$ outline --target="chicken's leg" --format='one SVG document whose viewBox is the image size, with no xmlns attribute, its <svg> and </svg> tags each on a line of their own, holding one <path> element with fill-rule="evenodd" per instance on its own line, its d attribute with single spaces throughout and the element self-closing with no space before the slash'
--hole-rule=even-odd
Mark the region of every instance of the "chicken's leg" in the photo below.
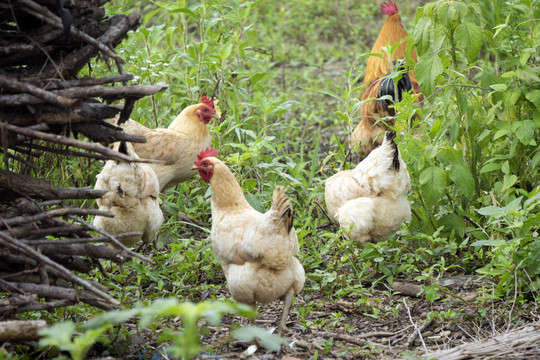
<svg viewBox="0 0 540 360">
<path fill-rule="evenodd" d="M 288 316 L 289 311 L 293 296 L 294 296 L 294 291 L 292 287 L 291 287 L 285 296 L 283 300 L 284 304 L 282 316 L 278 330 L 279 335 L 285 335 L 287 331 L 286 323 Z"/>
</svg>

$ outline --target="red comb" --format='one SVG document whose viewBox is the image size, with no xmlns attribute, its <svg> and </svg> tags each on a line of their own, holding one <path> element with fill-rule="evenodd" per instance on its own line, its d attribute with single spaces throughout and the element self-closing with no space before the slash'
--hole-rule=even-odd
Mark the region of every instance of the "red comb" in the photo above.
<svg viewBox="0 0 540 360">
<path fill-rule="evenodd" d="M 210 148 L 204 149 L 206 150 L 201 151 L 201 153 L 197 155 L 197 157 L 199 161 L 207 157 L 214 157 L 218 155 L 218 151 L 209 147 Z"/>
<path fill-rule="evenodd" d="M 213 109 L 213 103 L 212 99 L 211 99 L 205 95 L 202 96 L 200 101 L 208 106 Z"/>
<path fill-rule="evenodd" d="M 386 15 L 390 16 L 398 13 L 398 9 L 396 3 L 390 0 L 386 3 L 385 1 L 381 6 L 381 12 Z"/>
</svg>

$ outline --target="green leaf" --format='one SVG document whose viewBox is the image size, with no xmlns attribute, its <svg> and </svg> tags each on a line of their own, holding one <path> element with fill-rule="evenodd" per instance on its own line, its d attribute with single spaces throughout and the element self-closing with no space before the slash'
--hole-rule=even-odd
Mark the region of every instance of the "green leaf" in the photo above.
<svg viewBox="0 0 540 360">
<path fill-rule="evenodd" d="M 242 341 L 251 341 L 256 338 L 260 339 L 263 346 L 268 349 L 274 351 L 279 351 L 281 345 L 285 344 L 286 340 L 276 335 L 270 333 L 264 329 L 258 327 L 252 326 L 246 326 L 237 329 L 233 332 L 235 336 Z"/>
<path fill-rule="evenodd" d="M 427 97 L 435 91 L 435 85 L 436 79 L 443 71 L 443 64 L 441 58 L 436 54 L 434 53 L 426 56 L 419 60 L 415 67 L 415 73 L 418 80 L 423 93 Z"/>
<path fill-rule="evenodd" d="M 540 239 L 536 239 L 532 245 L 531 244 L 531 249 L 528 257 L 527 258 L 527 265 L 529 269 L 529 275 L 536 275 L 540 274 Z"/>
<path fill-rule="evenodd" d="M 475 192 L 475 185 L 473 177 L 469 168 L 463 164 L 458 163 L 451 166 L 449 175 L 450 179 L 455 183 L 457 190 L 470 200 L 472 200 L 474 196 Z"/>
<path fill-rule="evenodd" d="M 262 213 L 264 213 L 266 210 L 264 206 L 260 201 L 258 197 L 252 194 L 249 193 L 245 195 L 245 197 L 249 204 L 256 210 Z"/>
<path fill-rule="evenodd" d="M 431 167 L 426 169 L 420 174 L 419 181 L 422 186 L 422 193 L 424 194 L 426 201 L 429 205 L 433 205 L 439 200 L 443 193 L 446 186 L 446 179 L 444 171 L 440 168 L 436 167 Z"/>
<path fill-rule="evenodd" d="M 493 171 L 502 169 L 501 168 L 501 164 L 496 162 L 491 162 L 493 163 L 488 163 L 483 166 L 480 171 L 480 173 L 484 173 Z"/>
<path fill-rule="evenodd" d="M 500 218 L 506 215 L 506 209 L 502 208 L 492 205 L 493 206 L 482 207 L 484 208 L 477 209 L 477 212 L 482 215 L 491 217 L 496 218 Z"/>
<path fill-rule="evenodd" d="M 525 95 L 527 99 L 537 107 L 537 109 L 540 109 L 540 90 L 534 90 L 527 92 Z"/>
<path fill-rule="evenodd" d="M 171 10 L 170 13 L 184 13 L 194 18 L 195 19 L 197 19 L 197 15 L 194 12 L 187 8 L 178 8 Z"/>
<path fill-rule="evenodd" d="M 503 187 L 501 190 L 501 191 L 505 191 L 509 189 L 511 187 L 517 182 L 518 178 L 517 176 L 513 174 L 508 174 L 510 175 L 505 175 L 503 181 Z"/>
<path fill-rule="evenodd" d="M 457 12 L 455 7 L 447 4 L 443 4 L 443 6 L 442 6 L 438 9 L 437 16 L 441 23 L 443 23 L 447 29 L 453 29 L 457 21 Z"/>
<path fill-rule="evenodd" d="M 456 40 L 458 44 L 462 47 L 465 53 L 468 62 L 470 63 L 474 61 L 478 55 L 482 47 L 484 42 L 484 38 L 482 28 L 477 25 L 473 23 L 467 22 L 462 22 L 457 28 L 455 34 Z"/>
<path fill-rule="evenodd" d="M 498 247 L 506 244 L 506 241 L 504 240 L 498 239 L 500 240 L 491 239 L 489 240 L 480 240 L 475 242 L 470 245 L 476 247 L 485 246 L 489 246 Z"/>
<path fill-rule="evenodd" d="M 507 88 L 508 88 L 506 84 L 493 84 L 489 86 L 496 91 L 501 92 L 503 92 L 507 90 Z"/>
<path fill-rule="evenodd" d="M 524 120 L 514 123 L 517 138 L 525 145 L 535 145 L 530 143 L 533 139 L 535 130 L 535 123 L 531 120 Z"/>
<path fill-rule="evenodd" d="M 540 82 L 540 78 L 536 75 L 535 71 L 527 67 L 522 67 L 524 68 L 517 69 L 516 72 L 516 76 L 520 79 L 528 83 L 536 83 Z"/>
<path fill-rule="evenodd" d="M 516 103 L 519 99 L 521 95 L 521 90 L 519 89 L 516 89 L 509 91 L 504 94 L 504 104 L 506 108 L 509 108 L 516 104 Z"/>
<path fill-rule="evenodd" d="M 455 232 L 455 234 L 461 238 L 464 236 L 466 227 L 463 219 L 459 216 L 455 214 L 448 214 L 439 219 L 439 224 L 444 226 L 445 230 L 450 233 L 453 229 Z"/>
<path fill-rule="evenodd" d="M 427 17 L 422 17 L 417 21 L 413 35 L 414 42 L 418 53 L 420 55 L 424 54 L 430 46 L 430 42 L 432 31 L 432 22 L 431 18 Z"/>
</svg>

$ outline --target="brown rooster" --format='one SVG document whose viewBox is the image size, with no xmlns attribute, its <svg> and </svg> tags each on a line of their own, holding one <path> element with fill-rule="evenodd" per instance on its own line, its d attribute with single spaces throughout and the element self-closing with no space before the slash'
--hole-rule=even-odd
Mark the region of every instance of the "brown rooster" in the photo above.
<svg viewBox="0 0 540 360">
<path fill-rule="evenodd" d="M 400 16 L 395 2 L 389 1 L 381 5 L 381 12 L 388 16 L 370 53 L 377 53 L 383 55 L 383 58 L 370 56 L 368 60 L 364 82 L 365 86 L 361 93 L 361 100 L 365 102 L 361 106 L 361 115 L 362 119 L 351 135 L 351 146 L 359 145 L 358 152 L 363 157 L 367 156 L 371 151 L 382 143 L 384 137 L 383 133 L 394 125 L 394 119 L 386 118 L 395 116 L 395 110 L 389 107 L 393 102 L 389 100 L 374 100 L 368 101 L 368 99 L 377 99 L 385 95 L 389 95 L 397 102 L 401 101 L 403 92 L 407 92 L 411 90 L 416 94 L 421 94 L 420 89 L 413 70 L 404 73 L 397 83 L 397 93 L 392 79 L 384 77 L 395 71 L 401 71 L 405 68 L 397 63 L 406 58 L 407 43 L 403 42 L 394 50 L 391 61 L 382 49 L 386 46 L 392 46 L 408 36 L 402 25 Z M 413 48 L 409 57 L 416 65 L 417 59 L 416 52 Z M 420 103 L 424 96 L 420 95 L 417 100 Z M 391 70 L 390 63 L 397 66 Z"/>
</svg>

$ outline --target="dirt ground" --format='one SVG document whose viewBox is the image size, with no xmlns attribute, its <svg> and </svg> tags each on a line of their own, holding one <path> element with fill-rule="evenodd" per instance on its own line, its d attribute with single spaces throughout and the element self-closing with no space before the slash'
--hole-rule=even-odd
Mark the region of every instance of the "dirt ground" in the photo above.
<svg viewBox="0 0 540 360">
<path fill-rule="evenodd" d="M 523 320 L 523 324 L 510 323 L 508 317 L 510 304 L 493 304 L 493 308 L 482 314 L 473 308 L 470 301 L 479 295 L 472 281 L 470 285 L 460 285 L 461 289 L 447 287 L 458 295 L 432 303 L 428 302 L 425 298 L 396 295 L 392 295 L 392 303 L 397 305 L 397 314 L 375 317 L 366 313 L 367 306 L 357 304 L 354 299 L 345 299 L 332 302 L 322 298 L 309 302 L 318 304 L 304 317 L 302 325 L 299 313 L 299 306 L 303 304 L 302 296 L 297 297 L 289 315 L 287 341 L 277 353 L 250 342 L 237 341 L 231 334 L 234 324 L 249 325 L 249 319 L 238 316 L 225 316 L 221 326 L 213 327 L 203 323 L 202 327 L 208 328 L 208 333 L 202 336 L 202 342 L 209 350 L 200 354 L 196 360 L 212 359 L 286 360 L 309 359 L 385 359 L 420 358 L 423 354 L 449 348 L 487 338 L 523 327 L 525 323 L 532 323 L 539 318 L 537 309 L 517 314 Z M 277 301 L 258 309 L 259 316 L 255 321 L 256 326 L 269 330 L 277 328 L 282 310 L 282 302 Z M 477 359 L 493 358 L 498 359 L 513 359 L 536 358 L 540 353 L 540 348 L 537 341 L 533 349 L 528 352 L 533 357 L 525 356 L 526 352 L 512 352 L 493 357 L 469 357 Z M 443 320 L 428 320 L 428 311 L 448 312 L 455 310 L 459 315 L 453 319 Z M 153 360 L 169 359 L 166 355 L 157 352 Z M 388 305 L 383 301 L 375 305 L 382 309 Z M 337 320 L 335 313 L 342 315 Z M 387 293 L 377 298 L 383 299 Z"/>
</svg>

